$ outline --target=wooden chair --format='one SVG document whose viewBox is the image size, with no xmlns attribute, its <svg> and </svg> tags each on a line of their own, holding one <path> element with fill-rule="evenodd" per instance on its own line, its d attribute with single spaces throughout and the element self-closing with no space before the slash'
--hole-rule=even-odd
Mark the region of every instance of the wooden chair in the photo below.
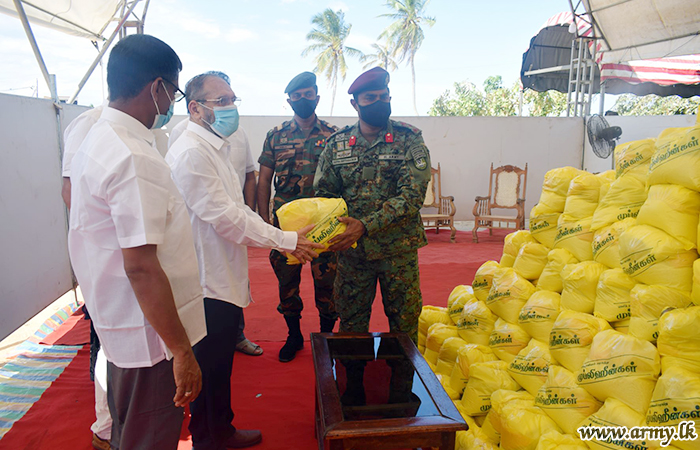
<svg viewBox="0 0 700 450">
<path fill-rule="evenodd" d="M 441 196 L 441 178 L 440 163 L 437 169 L 431 168 L 431 179 L 428 185 L 423 206 L 425 208 L 437 208 L 437 213 L 433 214 L 421 214 L 422 221 L 425 229 L 434 228 L 438 234 L 441 227 L 447 228 L 451 228 L 451 242 L 455 243 L 456 229 L 454 226 L 454 218 L 456 211 L 453 196 Z"/>
<path fill-rule="evenodd" d="M 510 229 L 509 223 L 514 223 L 516 231 L 524 229 L 525 215 L 524 209 L 527 178 L 527 163 L 523 169 L 508 164 L 494 169 L 492 162 L 490 171 L 489 188 L 489 196 L 477 197 L 473 212 L 475 219 L 473 231 L 473 242 L 478 243 L 477 229 L 482 227 L 489 228 L 490 234 L 494 228 L 503 229 Z M 517 216 L 497 215 L 492 215 L 492 209 L 516 209 Z"/>
</svg>

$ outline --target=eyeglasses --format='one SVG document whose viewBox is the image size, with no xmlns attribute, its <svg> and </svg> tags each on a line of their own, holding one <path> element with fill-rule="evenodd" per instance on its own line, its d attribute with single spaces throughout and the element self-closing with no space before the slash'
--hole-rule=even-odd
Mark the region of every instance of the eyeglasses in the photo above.
<svg viewBox="0 0 700 450">
<path fill-rule="evenodd" d="M 375 94 L 367 94 L 361 97 L 363 102 L 368 104 L 376 102 L 378 100 L 382 101 L 387 103 L 391 101 L 391 96 L 387 93 L 388 94 L 383 94 L 379 96 Z"/>
<path fill-rule="evenodd" d="M 195 100 L 198 102 L 208 102 L 213 103 L 217 106 L 222 107 L 229 106 L 233 104 L 238 106 L 242 100 L 241 98 L 233 96 L 234 97 L 222 97 L 215 99 L 207 99 Z"/>
<path fill-rule="evenodd" d="M 313 90 L 310 90 L 303 93 L 293 92 L 295 93 L 290 94 L 290 98 L 292 101 L 296 101 L 301 99 L 302 97 L 309 100 L 313 100 L 316 99 L 317 95 Z"/>
<path fill-rule="evenodd" d="M 162 79 L 174 87 L 174 102 L 178 102 L 185 98 L 185 93 L 178 88 L 174 83 L 164 78 Z"/>
</svg>

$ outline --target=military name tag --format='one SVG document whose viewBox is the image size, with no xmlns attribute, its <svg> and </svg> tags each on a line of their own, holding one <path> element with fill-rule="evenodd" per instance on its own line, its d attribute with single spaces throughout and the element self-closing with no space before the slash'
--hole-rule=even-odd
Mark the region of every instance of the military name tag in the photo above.
<svg viewBox="0 0 700 450">
<path fill-rule="evenodd" d="M 283 150 L 296 148 L 294 144 L 279 144 L 274 147 L 274 148 L 278 150 Z"/>
<path fill-rule="evenodd" d="M 332 164 L 335 165 L 342 165 L 356 163 L 358 162 L 358 157 L 351 157 L 353 158 L 336 159 L 332 160 Z"/>
<path fill-rule="evenodd" d="M 335 155 L 337 159 L 349 158 L 352 154 L 352 150 L 345 150 L 343 151 L 337 151 Z"/>
<path fill-rule="evenodd" d="M 405 159 L 404 155 L 396 154 L 383 154 L 378 156 L 379 161 L 380 160 L 393 160 L 400 161 L 405 160 Z"/>
</svg>

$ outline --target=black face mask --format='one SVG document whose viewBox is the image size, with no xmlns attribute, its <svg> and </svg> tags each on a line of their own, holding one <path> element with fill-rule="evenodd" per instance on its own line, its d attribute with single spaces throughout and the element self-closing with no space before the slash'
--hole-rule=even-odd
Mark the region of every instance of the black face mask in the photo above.
<svg viewBox="0 0 700 450">
<path fill-rule="evenodd" d="M 391 113 L 391 106 L 390 102 L 384 102 L 379 100 L 369 105 L 363 106 L 358 105 L 361 119 L 370 125 L 377 127 L 382 127 L 386 125 Z"/>
<path fill-rule="evenodd" d="M 300 118 L 305 119 L 309 118 L 315 111 L 316 105 L 316 100 L 311 100 L 304 98 L 298 99 L 300 100 L 290 102 L 293 110 Z"/>
</svg>

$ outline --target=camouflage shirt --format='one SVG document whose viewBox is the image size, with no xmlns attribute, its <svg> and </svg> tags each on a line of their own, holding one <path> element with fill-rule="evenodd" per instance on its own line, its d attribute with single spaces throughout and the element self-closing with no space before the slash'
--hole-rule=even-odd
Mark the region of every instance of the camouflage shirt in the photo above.
<svg viewBox="0 0 700 450">
<path fill-rule="evenodd" d="M 318 165 L 314 185 L 317 195 L 321 197 L 341 197 L 347 202 L 349 215 L 362 221 L 366 229 L 366 235 L 360 238 L 357 249 L 347 250 L 363 252 L 368 260 L 373 260 L 425 246 L 427 242 L 420 215 L 430 177 L 430 158 L 420 130 L 408 124 L 391 120 L 371 145 L 359 132 L 359 123 L 340 130 L 329 138 Z"/>
<path fill-rule="evenodd" d="M 281 125 L 269 131 L 265 140 L 262 153 L 258 160 L 261 165 L 274 169 L 275 177 L 274 181 L 275 191 L 273 212 L 286 203 L 301 198 L 314 197 L 313 187 L 314 177 L 319 158 L 329 136 L 337 131 L 337 127 L 317 118 L 315 123 L 308 137 L 293 119 L 285 122 Z"/>
</svg>

